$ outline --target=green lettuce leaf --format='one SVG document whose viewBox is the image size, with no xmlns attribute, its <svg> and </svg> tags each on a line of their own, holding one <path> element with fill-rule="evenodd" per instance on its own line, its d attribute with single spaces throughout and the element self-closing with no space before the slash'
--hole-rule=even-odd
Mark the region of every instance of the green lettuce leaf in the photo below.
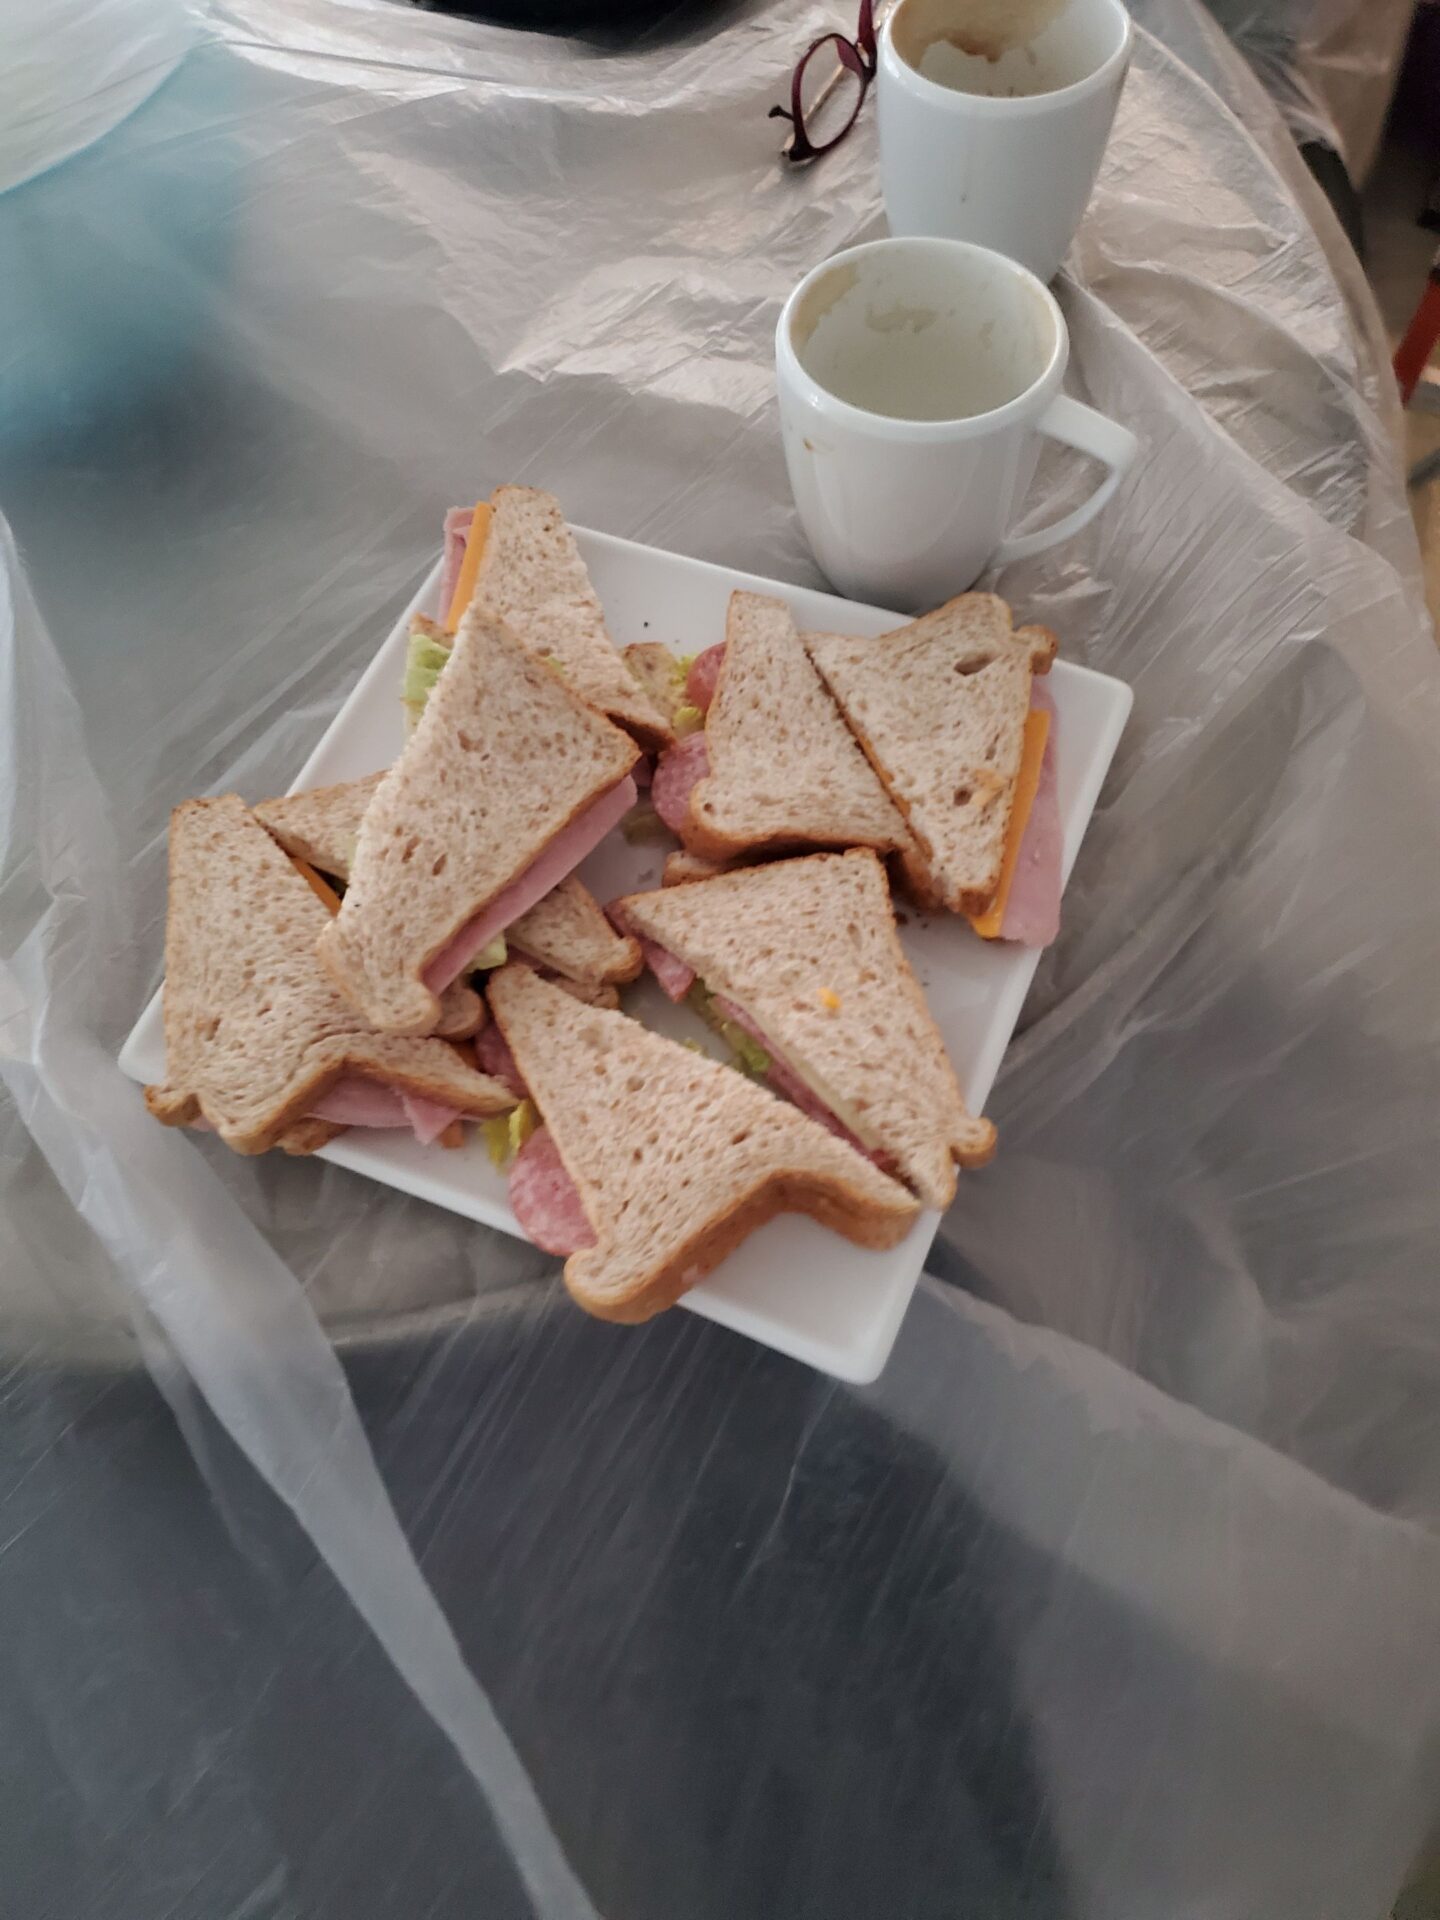
<svg viewBox="0 0 1440 1920">
<path fill-rule="evenodd" d="M 687 1003 L 727 1044 L 736 1058 L 735 1065 L 749 1077 L 759 1079 L 767 1074 L 772 1063 L 769 1053 L 743 1029 L 716 1011 L 713 994 L 698 978 L 692 985 L 687 995 Z"/>
<path fill-rule="evenodd" d="M 406 659 L 402 689 L 402 697 L 411 726 L 417 721 L 450 655 L 450 650 L 426 633 L 412 629 L 408 637 Z"/>
</svg>

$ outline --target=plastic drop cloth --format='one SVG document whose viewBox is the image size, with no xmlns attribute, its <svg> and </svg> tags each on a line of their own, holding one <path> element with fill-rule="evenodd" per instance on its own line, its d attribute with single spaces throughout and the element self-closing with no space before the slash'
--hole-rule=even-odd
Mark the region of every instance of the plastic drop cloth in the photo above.
<svg viewBox="0 0 1440 1920">
<path fill-rule="evenodd" d="M 833 19 L 820 5 L 672 13 L 638 41 L 574 44 L 348 0 L 239 0 L 159 93 L 100 145 L 0 200 L 0 494 L 10 526 L 0 576 L 0 1069 L 0 1331 L 0 1660 L 6 1911 L 83 1920 L 280 1920 L 607 1915 L 609 1920 L 1378 1919 L 1425 1842 L 1440 1783 L 1440 1187 L 1436 1156 L 1440 965 L 1440 672 L 1422 609 L 1379 333 L 1355 268 L 1261 88 L 1189 0 L 1149 6 L 1110 153 L 1062 295 L 1074 334 L 1074 389 L 1136 428 L 1146 451 L 1115 503 L 1081 539 L 1000 583 L 1069 653 L 1132 682 L 1136 708 L 994 1102 L 1002 1154 L 964 1189 L 883 1379 L 854 1393 L 683 1314 L 624 1331 L 579 1316 L 543 1256 L 323 1165 L 243 1161 L 151 1125 L 111 1060 L 160 969 L 166 811 L 193 792 L 282 790 L 433 555 L 443 508 L 509 476 L 557 487 L 575 520 L 764 573 L 812 577 L 786 493 L 770 388 L 777 303 L 806 266 L 879 226 L 871 121 L 813 172 L 782 174 L 769 107 L 798 48 Z M 1084 483 L 1061 459 L 1042 471 L 1037 518 Z"/>
<path fill-rule="evenodd" d="M 1375 157 L 1402 61 L 1416 0 L 1206 0 L 1212 12 L 1234 40 L 1280 108 L 1298 141 L 1316 141 L 1340 154 L 1354 182 L 1362 183 Z"/>
</svg>

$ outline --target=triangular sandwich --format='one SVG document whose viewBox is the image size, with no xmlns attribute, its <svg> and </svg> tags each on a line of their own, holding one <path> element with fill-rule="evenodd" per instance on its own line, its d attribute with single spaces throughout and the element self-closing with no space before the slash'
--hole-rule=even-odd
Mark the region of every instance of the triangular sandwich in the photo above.
<svg viewBox="0 0 1440 1920">
<path fill-rule="evenodd" d="M 656 974 L 674 990 L 688 973 L 699 985 L 701 1009 L 738 1028 L 760 1051 L 751 1058 L 773 1085 L 908 1184 L 928 1206 L 944 1210 L 954 1198 L 957 1166 L 981 1165 L 994 1152 L 994 1127 L 968 1113 L 939 1032 L 899 942 L 885 872 L 873 851 L 860 850 L 781 861 L 626 898 L 615 905 L 622 922 L 644 939 L 653 966 L 660 952 L 682 966 L 676 977 L 662 958 Z"/>
<path fill-rule="evenodd" d="M 642 1027 L 623 1014 L 584 1007 L 525 968 L 506 967 L 494 976 L 489 989 L 492 1011 L 545 1125 L 520 1152 L 509 1177 L 512 1205 L 530 1237 L 554 1252 L 567 1252 L 565 1283 L 581 1307 L 605 1319 L 640 1322 L 673 1303 L 755 1230 L 781 1212 L 804 1212 L 863 1247 L 896 1245 L 917 1217 L 914 1198 L 855 1150 L 736 1071 Z"/>
<path fill-rule="evenodd" d="M 907 626 L 867 641 L 831 634 L 807 634 L 804 643 L 847 722 L 914 835 L 935 897 L 953 912 L 983 915 L 999 886 L 1024 749 L 1033 674 L 1047 672 L 1055 654 L 1055 636 L 1039 625 L 1014 629 L 1008 603 L 991 593 L 963 594 Z"/>
<path fill-rule="evenodd" d="M 469 594 L 469 605 L 485 606 L 505 620 L 524 649 L 558 669 L 575 691 L 652 750 L 668 745 L 673 736 L 665 714 L 631 673 L 607 630 L 603 610 L 572 532 L 553 494 L 525 486 L 503 485 L 492 494 L 486 514 L 473 519 L 456 593 L 452 598 L 452 626 L 456 599 Z"/>
<path fill-rule="evenodd" d="M 464 618 L 453 651 L 398 761 L 382 778 L 361 819 L 341 911 L 321 935 L 317 950 L 336 983 L 371 1024 L 389 1032 L 433 1031 L 443 988 L 469 970 L 489 943 L 553 890 L 634 805 L 634 742 L 574 693 L 565 680 L 518 645 L 503 623 L 477 602 Z"/>
</svg>

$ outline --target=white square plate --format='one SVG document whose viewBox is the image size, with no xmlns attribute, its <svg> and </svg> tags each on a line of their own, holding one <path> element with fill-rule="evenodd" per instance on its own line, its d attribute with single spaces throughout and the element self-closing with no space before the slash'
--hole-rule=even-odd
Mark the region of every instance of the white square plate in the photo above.
<svg viewBox="0 0 1440 1920">
<path fill-rule="evenodd" d="M 681 1303 L 686 1307 L 844 1381 L 873 1381 L 886 1362 L 940 1219 L 926 1211 L 900 1246 L 885 1253 L 860 1250 L 803 1217 L 783 1216 L 756 1233 Z M 577 529 L 577 536 L 617 645 L 656 639 L 677 652 L 693 653 L 722 638 L 728 597 L 736 587 L 777 596 L 789 604 L 800 627 L 872 637 L 903 623 L 900 615 Z M 902 940 L 934 1012 L 971 1111 L 982 1112 L 1038 963 L 1038 952 L 980 941 L 961 920 L 927 919 L 906 908 Z M 493 1168 L 478 1136 L 456 1151 L 423 1148 L 410 1137 L 354 1130 L 321 1150 L 324 1158 L 510 1234 L 521 1233 L 507 1200 L 505 1175 Z M 1061 660 L 1053 667 L 1049 684 L 1058 710 L 1058 782 L 1067 880 L 1132 703 L 1131 690 L 1120 682 Z M 433 608 L 440 571 L 438 564 L 299 773 L 292 792 L 365 775 L 389 765 L 403 744 L 400 688 L 410 612 Z M 658 884 L 665 849 L 630 845 L 616 832 L 584 864 L 580 873 L 601 901 Z M 163 1079 L 165 1042 L 158 990 L 121 1050 L 120 1067 L 141 1083 Z M 723 1050 L 694 1015 L 670 1004 L 649 979 L 626 992 L 626 1008 L 652 1026 Z"/>
</svg>

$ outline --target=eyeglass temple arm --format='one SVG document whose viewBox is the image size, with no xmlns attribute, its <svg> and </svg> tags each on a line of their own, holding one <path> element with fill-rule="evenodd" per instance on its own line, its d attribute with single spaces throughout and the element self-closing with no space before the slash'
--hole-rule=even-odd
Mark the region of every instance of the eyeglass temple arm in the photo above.
<svg viewBox="0 0 1440 1920">
<path fill-rule="evenodd" d="M 866 14 L 870 15 L 873 36 L 878 46 L 878 33 L 900 0 L 883 0 L 878 7 L 870 5 L 868 0 L 862 0 L 861 23 L 863 29 Z M 817 91 L 812 106 L 817 109 L 826 102 L 846 76 L 848 70 L 838 60 L 833 71 Z M 781 157 L 789 157 L 798 131 L 792 124 L 791 132 L 782 144 Z"/>
</svg>

